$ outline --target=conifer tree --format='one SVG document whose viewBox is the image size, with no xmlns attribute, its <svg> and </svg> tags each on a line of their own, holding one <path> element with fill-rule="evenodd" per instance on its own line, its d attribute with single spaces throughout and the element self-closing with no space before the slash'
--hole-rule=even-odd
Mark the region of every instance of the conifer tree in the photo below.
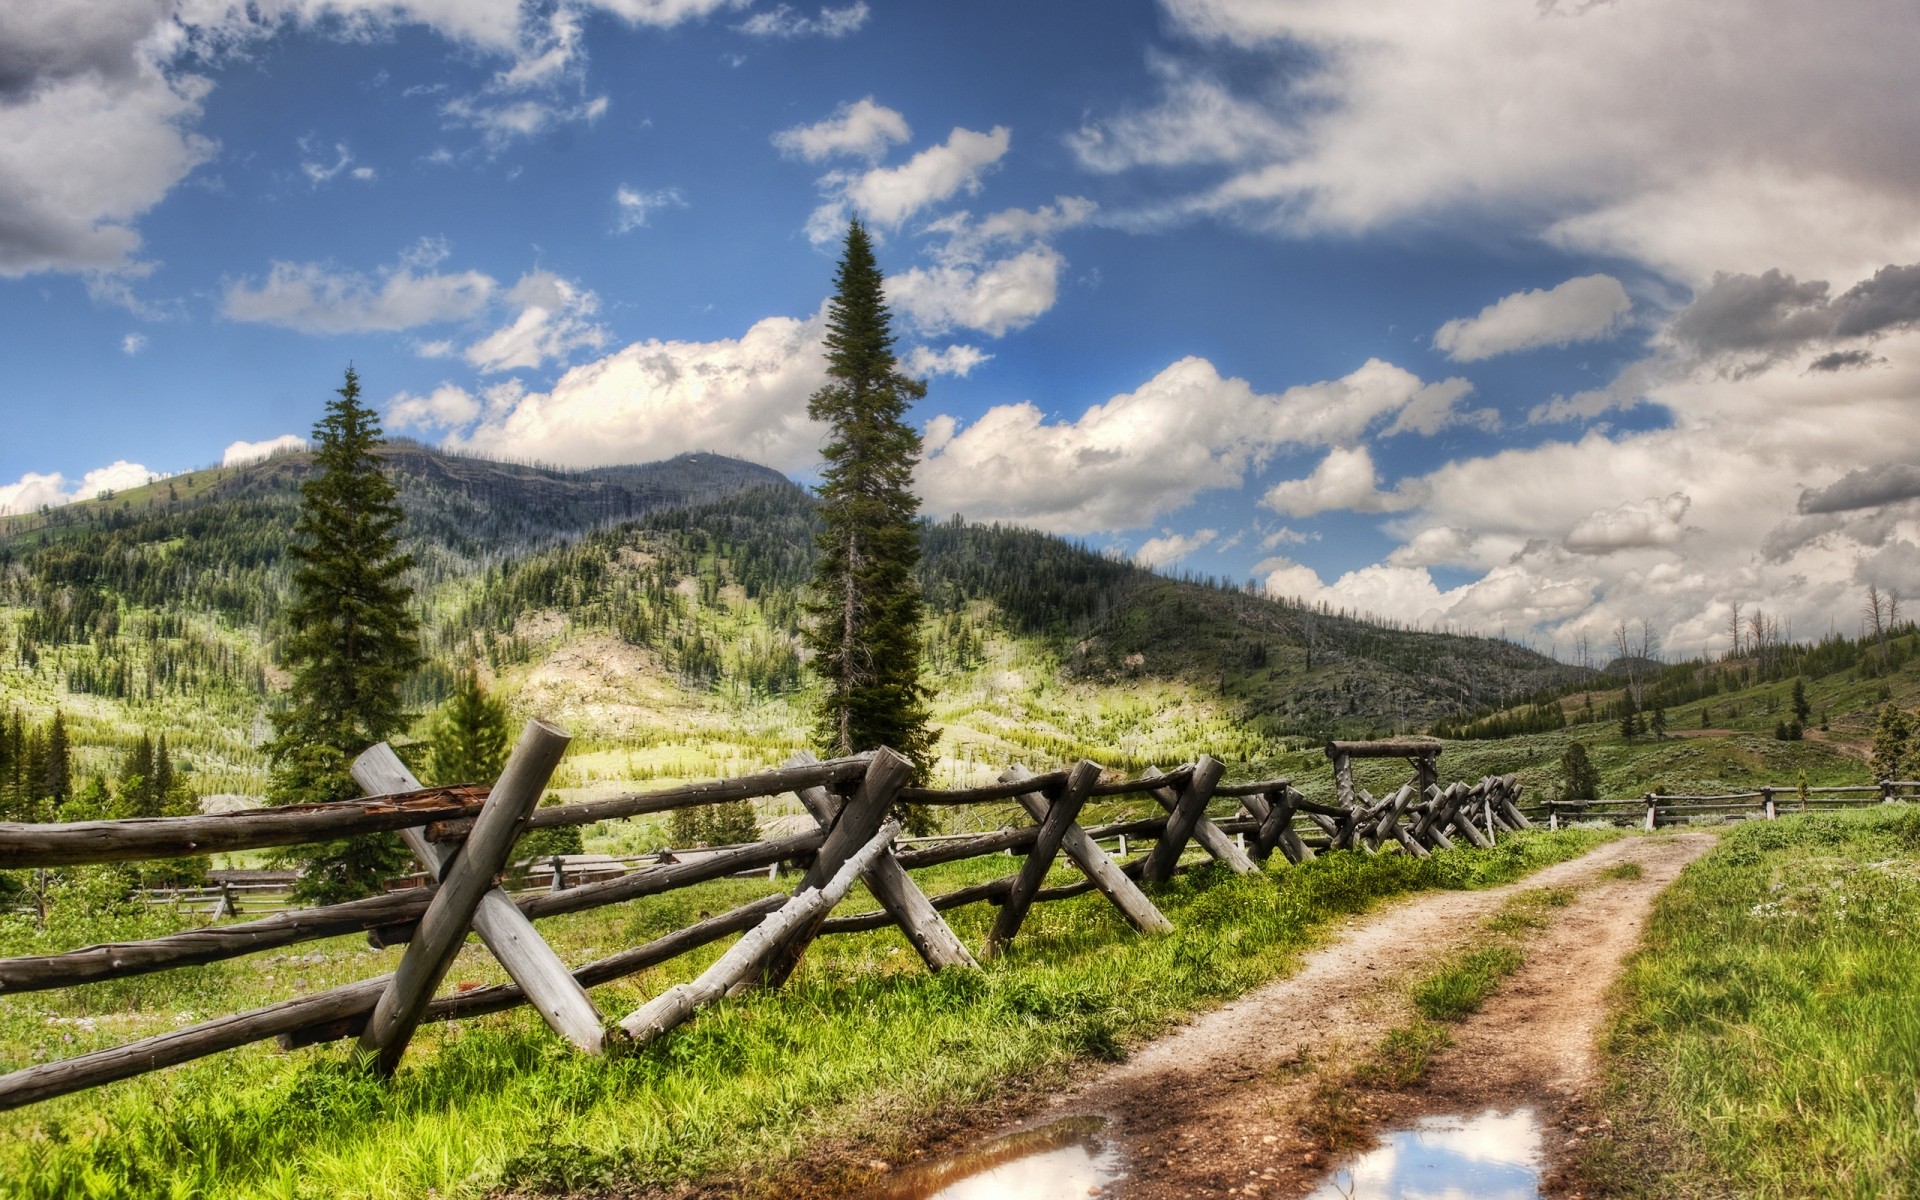
<svg viewBox="0 0 1920 1200">
<path fill-rule="evenodd" d="M 509 719 L 504 702 L 490 695 L 475 672 L 470 670 L 461 674 L 438 720 L 429 747 L 429 778 L 434 784 L 493 783 L 502 771 L 509 753 Z"/>
<path fill-rule="evenodd" d="M 1912 727 L 1908 716 L 1894 704 L 1887 703 L 1880 712 L 1872 743 L 1871 769 L 1874 777 L 1879 780 L 1900 778 L 1909 756 Z"/>
<path fill-rule="evenodd" d="M 925 384 L 902 374 L 896 361 L 882 281 L 865 228 L 857 221 L 850 224 L 828 311 L 828 382 L 809 399 L 808 415 L 831 426 L 819 495 L 824 522 L 808 608 L 812 668 L 824 683 L 815 742 L 826 754 L 841 755 L 886 745 L 908 757 L 924 772 L 931 762 L 935 735 L 928 727 L 919 630 L 923 604 L 915 573 L 920 559 L 919 502 L 910 488 L 921 437 L 903 420 L 909 404 L 925 395 Z"/>
<path fill-rule="evenodd" d="M 71 750 L 62 712 L 56 709 L 47 733 L 39 799 L 49 802 L 56 809 L 71 796 Z"/>
<path fill-rule="evenodd" d="M 354 755 L 406 727 L 402 687 L 422 661 L 405 575 L 413 559 L 400 551 L 397 531 L 402 519 L 395 486 L 382 472 L 375 452 L 383 440 L 376 414 L 360 402 L 357 374 L 349 367 L 342 386 L 313 431 L 315 474 L 304 483 L 293 545 L 293 594 L 280 653 L 292 676 L 290 707 L 274 716 L 269 800 L 281 804 L 324 802 L 358 795 L 347 770 Z M 295 848 L 286 857 L 306 867 L 297 896 L 326 903 L 373 892 L 382 879 L 403 869 L 409 857 L 396 839 L 383 835 Z"/>
<path fill-rule="evenodd" d="M 1575 742 L 1568 745 L 1561 758 L 1561 768 L 1563 780 L 1562 798 L 1571 801 L 1592 801 L 1598 799 L 1599 773 L 1592 763 L 1584 744 Z"/>
</svg>

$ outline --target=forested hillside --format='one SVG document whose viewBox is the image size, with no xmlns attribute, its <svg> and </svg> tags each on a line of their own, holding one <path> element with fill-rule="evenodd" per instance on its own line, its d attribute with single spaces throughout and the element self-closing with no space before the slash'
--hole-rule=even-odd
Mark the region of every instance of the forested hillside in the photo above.
<svg viewBox="0 0 1920 1200">
<path fill-rule="evenodd" d="M 473 663 L 522 711 L 552 713 L 583 734 L 563 783 L 721 769 L 784 755 L 805 742 L 807 684 L 798 647 L 799 591 L 810 571 L 816 522 L 811 497 L 775 472 L 715 455 L 691 455 L 644 466 L 575 472 L 467 459 L 401 442 L 385 451 L 407 514 L 406 536 L 430 661 L 411 685 L 409 702 L 424 715 L 444 698 L 456 669 Z M 1098 753 L 1117 763 L 1173 755 L 1192 745 L 1254 759 L 1325 737 L 1413 730 L 1569 682 L 1570 669 L 1506 641 L 1397 629 L 1267 599 L 1225 585 L 1169 579 L 1054 536 L 954 521 L 929 526 L 923 570 L 930 669 L 946 759 L 958 773 L 1008 758 Z M 285 547 L 308 457 L 295 453 L 245 467 L 199 472 L 0 524 L 0 708 L 36 722 L 62 711 L 79 773 L 112 774 L 140 737 L 165 732 L 199 794 L 258 794 L 267 716 L 283 682 L 273 657 L 286 595 Z"/>
</svg>

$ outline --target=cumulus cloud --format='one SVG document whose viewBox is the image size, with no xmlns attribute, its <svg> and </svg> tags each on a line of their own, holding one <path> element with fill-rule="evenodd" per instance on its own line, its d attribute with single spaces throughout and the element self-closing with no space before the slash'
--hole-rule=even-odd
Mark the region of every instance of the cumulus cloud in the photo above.
<svg viewBox="0 0 1920 1200">
<path fill-rule="evenodd" d="M 672 188 L 644 192 L 622 185 L 616 189 L 615 200 L 617 212 L 616 232 L 624 233 L 647 226 L 651 213 L 670 208 L 686 208 L 686 202 L 678 189 Z"/>
<path fill-rule="evenodd" d="M 1692 499 L 1682 492 L 1673 492 L 1664 497 L 1651 497 L 1642 501 L 1625 503 L 1590 513 L 1570 530 L 1565 540 L 1566 547 L 1575 553 L 1605 555 L 1628 549 L 1674 546 L 1685 536 L 1687 531 L 1681 524 Z"/>
<path fill-rule="evenodd" d="M 399 392 L 388 405 L 385 424 L 390 430 L 421 429 L 451 429 L 463 427 L 482 415 L 481 403 L 464 389 L 449 383 L 443 383 L 427 395 L 421 396 L 405 391 Z"/>
<path fill-rule="evenodd" d="M 222 311 L 230 319 L 271 324 L 317 334 L 402 330 L 422 325 L 468 318 L 484 310 L 495 292 L 496 281 L 479 272 L 440 273 L 433 269 L 448 255 L 445 243 L 426 239 L 391 266 L 378 268 L 372 276 L 323 264 L 275 261 L 264 281 L 256 285 L 244 280 L 229 283 L 223 298 Z"/>
<path fill-rule="evenodd" d="M 237 440 L 226 447 L 220 464 L 223 468 L 241 465 L 262 460 L 279 453 L 305 450 L 308 444 L 306 440 L 298 435 L 289 433 L 261 441 Z"/>
<path fill-rule="evenodd" d="M 123 353 L 131 356 L 140 353 L 147 345 L 149 340 L 146 335 L 138 332 L 125 334 L 122 340 L 121 346 Z"/>
<path fill-rule="evenodd" d="M 591 319 L 598 310 L 598 295 L 551 272 L 540 270 L 527 273 L 505 295 L 505 300 L 519 310 L 512 321 L 464 349 L 464 359 L 483 372 L 537 368 L 551 360 L 565 360 L 576 350 L 603 347 L 607 337 L 605 330 Z"/>
<path fill-rule="evenodd" d="M 858 156 L 877 162 L 893 144 L 906 142 L 912 134 L 902 113 L 875 102 L 872 95 L 857 101 L 840 105 L 830 117 L 814 124 L 797 126 L 776 133 L 771 141 L 785 155 L 811 162 L 818 162 L 836 156 Z"/>
<path fill-rule="evenodd" d="M 1219 537 L 1217 529 L 1205 528 L 1188 535 L 1165 530 L 1161 535 L 1147 539 L 1131 557 L 1136 564 L 1151 569 L 1157 569 L 1182 560 L 1195 551 L 1215 542 Z"/>
<path fill-rule="evenodd" d="M 952 264 L 912 268 L 889 277 L 886 284 L 888 302 L 925 333 L 937 335 L 959 326 L 997 337 L 1026 325 L 1055 306 L 1060 275 L 1066 264 L 1064 256 L 1049 246 L 1038 246 L 984 266 Z"/>
<path fill-rule="evenodd" d="M 1161 70 L 1169 83 L 1157 107 L 1093 120 L 1075 142 L 1083 160 L 1106 169 L 1179 169 L 1190 192 L 1178 212 L 1220 214 L 1252 226 L 1292 233 L 1357 232 L 1440 216 L 1475 215 L 1573 250 L 1627 258 L 1688 282 L 1705 282 L 1715 270 L 1760 271 L 1775 265 L 1806 277 L 1846 273 L 1887 258 L 1920 259 L 1920 128 L 1910 96 L 1913 18 L 1874 0 L 1842 0 L 1815 8 L 1790 0 L 1736 0 L 1731 5 L 1498 4 L 1469 0 L 1389 0 L 1363 5 L 1232 0 L 1161 0 L 1173 24 L 1188 40 Z M 1258 114 L 1230 128 L 1261 131 L 1243 142 L 1186 115 L 1231 107 Z M 1849 114 L 1836 135 L 1834 112 Z"/>
<path fill-rule="evenodd" d="M 1348 510 L 1362 512 L 1387 512 L 1409 507 L 1414 502 L 1409 496 L 1381 491 L 1371 454 L 1364 445 L 1348 448 L 1334 447 L 1308 477 L 1277 482 L 1264 495 L 1262 503 L 1280 513 L 1297 518 L 1308 517 L 1332 510 Z"/>
<path fill-rule="evenodd" d="M 1140 528 L 1187 504 L 1203 491 L 1240 486 L 1249 470 L 1263 465 L 1283 446 L 1347 445 L 1414 402 L 1429 385 L 1403 369 L 1373 359 L 1342 379 L 1297 387 L 1276 395 L 1258 393 L 1243 379 L 1224 378 L 1204 359 L 1189 357 L 1168 366 L 1139 388 L 1091 407 L 1072 421 L 1051 421 L 1032 403 L 997 405 L 966 426 L 947 414 L 928 421 L 918 482 L 929 512 L 962 512 L 975 519 L 1009 521 L 1056 532 L 1089 534 Z M 1355 497 L 1382 512 L 1401 501 Z M 1371 459 L 1358 449 L 1371 479 Z"/>
<path fill-rule="evenodd" d="M 1482 309 L 1475 317 L 1449 320 L 1435 333 L 1433 345 L 1457 361 L 1475 361 L 1515 351 L 1601 339 L 1614 334 L 1633 305 L 1619 281 L 1603 273 L 1570 279 L 1550 289 L 1536 289 L 1512 294 Z"/>
<path fill-rule="evenodd" d="M 735 28 L 752 36 L 785 39 L 813 36 L 835 39 L 846 37 L 862 28 L 870 16 L 868 4 L 857 1 L 840 8 L 822 7 L 815 17 L 808 17 L 785 4 L 756 14 Z"/>
<path fill-rule="evenodd" d="M 973 346 L 955 343 L 937 351 L 926 345 L 915 346 L 901 363 L 902 368 L 909 376 L 922 377 L 943 375 L 964 378 L 975 368 L 994 357 Z"/>
<path fill-rule="evenodd" d="M 44 473 L 28 472 L 12 484 L 0 484 L 0 515 L 26 513 L 45 507 L 57 507 L 78 500 L 93 498 L 101 494 L 141 486 L 166 474 L 152 472 L 142 465 L 118 459 L 107 466 L 90 470 L 77 482 L 70 481 L 60 472 Z"/>
<path fill-rule="evenodd" d="M 956 127 L 943 144 L 924 149 L 896 167 L 874 167 L 860 174 L 834 173 L 822 181 L 831 198 L 814 212 L 808 223 L 809 234 L 816 242 L 832 240 L 850 210 L 884 227 L 895 227 L 928 206 L 946 200 L 963 191 L 970 193 L 979 190 L 981 176 L 1004 156 L 1010 146 L 1010 130 L 1002 125 L 984 133 Z"/>
<path fill-rule="evenodd" d="M 647 340 L 567 370 L 548 392 L 528 392 L 514 385 L 491 392 L 477 425 L 447 437 L 448 448 L 585 466 L 650 461 L 687 451 L 722 450 L 791 471 L 816 462 L 823 427 L 806 419 L 806 398 L 824 382 L 824 311 L 805 321 L 781 317 L 761 319 L 738 338 L 701 342 Z"/>
<path fill-rule="evenodd" d="M 1823 488 L 1804 490 L 1799 497 L 1797 512 L 1810 515 L 1846 512 L 1897 503 L 1920 498 L 1920 467 L 1907 462 L 1885 462 L 1869 467 L 1852 469 L 1839 479 Z"/>
</svg>

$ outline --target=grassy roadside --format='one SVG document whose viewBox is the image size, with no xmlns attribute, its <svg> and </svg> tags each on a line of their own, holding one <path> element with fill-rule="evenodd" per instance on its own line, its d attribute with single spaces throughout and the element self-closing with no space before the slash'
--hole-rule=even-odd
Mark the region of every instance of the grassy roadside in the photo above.
<svg viewBox="0 0 1920 1200">
<path fill-rule="evenodd" d="M 1904 805 L 1739 824 L 1662 895 L 1622 983 L 1621 1009 L 1607 1037 L 1610 1083 L 1606 1103 L 1616 1136 L 1595 1145 L 1581 1168 L 1591 1196 L 1920 1197 L 1920 941 L 1912 936 L 1920 911 L 1920 809 Z"/>
<path fill-rule="evenodd" d="M 981 973 L 928 976 L 893 930 L 823 941 L 788 988 L 728 1002 L 645 1051 L 605 1062 L 566 1055 L 526 1011 L 428 1030 L 392 1086 L 374 1084 L 349 1068 L 339 1047 L 280 1054 L 254 1048 L 0 1117 L 0 1195 L 15 1197 L 132 1196 L 464 1196 L 507 1186 L 533 1190 L 750 1175 L 827 1141 L 851 1141 L 883 1152 L 908 1140 L 928 1113 L 989 1096 L 1012 1080 L 1043 1080 L 1074 1062 L 1113 1056 L 1161 1031 L 1179 1017 L 1288 971 L 1332 919 L 1413 889 L 1493 886 L 1586 851 L 1610 834 L 1581 830 L 1515 836 L 1489 852 L 1462 848 L 1421 862 L 1393 852 L 1369 859 L 1346 853 L 1240 880 L 1213 866 L 1183 875 L 1157 897 L 1178 931 L 1158 940 L 1134 937 L 1097 895 L 1036 909 L 1015 953 Z M 54 1037 L 124 1041 L 128 1010 L 168 1023 L 183 1008 L 228 1010 L 275 996 L 258 967 L 230 964 L 148 977 L 139 989 L 106 985 L 8 1000 L 0 1010 L 0 1055 L 16 1066 Z M 746 899 L 755 885 L 732 882 L 549 923 L 569 959 Z M 391 965 L 345 938 L 278 967 L 311 987 Z M 602 1009 L 614 1013 L 703 967 L 717 948 L 599 992 Z M 982 905 L 954 914 L 957 933 L 978 945 L 993 910 Z M 455 972 L 485 977 L 486 962 L 471 950 Z M 992 860 L 953 867 L 1004 871 Z"/>
</svg>

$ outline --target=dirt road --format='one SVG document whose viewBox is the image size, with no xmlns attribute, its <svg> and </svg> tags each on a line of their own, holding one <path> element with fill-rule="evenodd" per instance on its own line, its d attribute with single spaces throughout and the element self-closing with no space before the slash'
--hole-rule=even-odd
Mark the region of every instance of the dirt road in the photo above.
<svg viewBox="0 0 1920 1200">
<path fill-rule="evenodd" d="M 1329 1146 L 1416 1115 L 1531 1106 L 1544 1120 L 1549 1161 L 1578 1143 L 1580 1093 L 1595 1077 L 1594 1040 L 1605 1014 L 1604 996 L 1637 939 L 1653 899 L 1687 864 L 1711 847 L 1712 834 L 1622 839 L 1506 887 L 1481 892 L 1425 894 L 1349 922 L 1336 941 L 1310 956 L 1301 971 L 1212 1012 L 1138 1052 L 1132 1059 L 1053 1098 L 1025 1124 L 1073 1113 L 1104 1113 L 1128 1163 L 1128 1176 L 1113 1193 L 1134 1200 L 1213 1195 L 1298 1196 L 1317 1185 L 1330 1165 Z M 1549 911 L 1549 925 L 1525 936 L 1526 962 L 1478 1013 L 1452 1028 L 1454 1046 L 1441 1052 L 1424 1081 L 1407 1089 L 1331 1083 L 1388 1029 L 1412 1019 L 1404 984 L 1437 960 L 1474 942 L 1482 921 L 1522 890 L 1577 887 L 1577 901 Z M 1640 866 L 1638 878 L 1616 869 L 1627 862 Z"/>
</svg>

